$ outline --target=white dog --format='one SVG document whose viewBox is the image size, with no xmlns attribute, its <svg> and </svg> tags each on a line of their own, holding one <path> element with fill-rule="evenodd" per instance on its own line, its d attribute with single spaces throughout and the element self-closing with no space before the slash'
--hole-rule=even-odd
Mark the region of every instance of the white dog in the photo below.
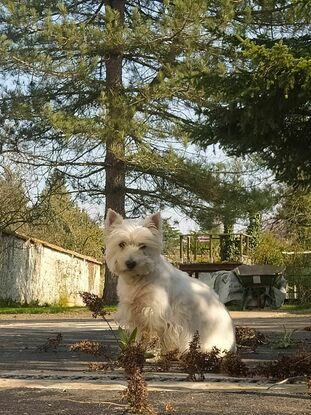
<svg viewBox="0 0 311 415">
<path fill-rule="evenodd" d="M 117 288 L 119 300 L 118 313 L 118 320 L 120 324 L 130 330 L 137 328 L 139 333 L 151 336 L 157 336 L 160 340 L 162 352 L 178 349 L 181 353 L 186 351 L 196 331 L 200 334 L 201 349 L 208 352 L 215 346 L 222 351 L 235 351 L 235 335 L 232 320 L 224 305 L 219 301 L 216 293 L 206 285 L 172 266 L 161 254 L 162 241 L 160 213 L 153 214 L 141 221 L 125 220 L 113 210 L 109 209 L 106 220 L 107 237 L 106 242 L 106 262 L 111 272 L 119 277 Z"/>
</svg>

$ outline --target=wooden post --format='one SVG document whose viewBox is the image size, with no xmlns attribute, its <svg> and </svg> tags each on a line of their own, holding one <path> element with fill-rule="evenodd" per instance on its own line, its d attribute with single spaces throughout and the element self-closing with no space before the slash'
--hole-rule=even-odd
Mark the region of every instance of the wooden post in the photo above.
<svg viewBox="0 0 311 415">
<path fill-rule="evenodd" d="M 187 237 L 187 261 L 189 264 L 190 260 L 190 255 L 191 241 L 191 237 L 189 234 Z"/>
<path fill-rule="evenodd" d="M 183 263 L 184 261 L 184 257 L 183 242 L 184 236 L 182 235 L 180 235 L 180 262 Z"/>
<path fill-rule="evenodd" d="M 212 234 L 210 234 L 209 237 L 209 252 L 210 260 L 211 264 L 213 262 L 212 249 Z"/>
<path fill-rule="evenodd" d="M 248 234 L 246 237 L 246 255 L 249 256 L 249 245 L 250 239 Z"/>
<path fill-rule="evenodd" d="M 240 259 L 243 264 L 243 234 L 240 234 Z"/>
<path fill-rule="evenodd" d="M 194 260 L 196 263 L 197 257 L 197 237 L 195 234 L 194 239 Z"/>
</svg>

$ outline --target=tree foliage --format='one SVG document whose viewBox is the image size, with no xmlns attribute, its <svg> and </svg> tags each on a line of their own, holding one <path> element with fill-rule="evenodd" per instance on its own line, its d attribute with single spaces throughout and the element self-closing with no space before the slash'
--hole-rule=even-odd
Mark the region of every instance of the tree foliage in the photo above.
<svg viewBox="0 0 311 415">
<path fill-rule="evenodd" d="M 170 225 L 169 220 L 165 219 L 164 218 L 162 222 L 163 236 L 163 253 L 167 256 L 173 260 L 176 260 L 176 255 L 177 251 L 179 256 L 179 247 L 180 235 L 180 231 L 174 227 L 175 226 Z"/>
<path fill-rule="evenodd" d="M 310 40 L 311 6 L 310 1 L 267 1 L 241 2 L 241 8 L 249 15 L 235 16 L 236 23 L 235 30 L 225 38 L 227 61 L 223 66 L 223 73 L 213 73 L 204 70 L 198 76 L 198 84 L 205 90 L 205 96 L 200 103 L 203 108 L 202 126 L 194 133 L 195 141 L 204 145 L 219 143 L 229 154 L 239 156 L 249 154 L 256 154 L 262 157 L 265 164 L 275 173 L 277 178 L 294 186 L 307 187 L 311 186 L 311 106 L 311 44 Z"/>
<path fill-rule="evenodd" d="M 21 226 L 32 218 L 32 210 L 28 207 L 29 199 L 25 191 L 21 178 L 7 166 L 5 166 L 1 169 L 0 176 L 0 230 L 14 230 Z"/>
<path fill-rule="evenodd" d="M 279 235 L 275 233 L 266 231 L 261 234 L 258 245 L 255 248 L 252 253 L 252 261 L 257 264 L 264 264 L 275 265 L 280 266 L 285 265 L 285 258 L 283 252 L 292 248 L 291 243 L 287 240 Z"/>
<path fill-rule="evenodd" d="M 2 151 L 15 162 L 27 162 L 38 169 L 59 168 L 68 178 L 72 187 L 81 195 L 97 198 L 108 207 L 129 215 L 156 208 L 165 204 L 186 208 L 195 204 L 204 208 L 206 198 L 215 197 L 216 191 L 225 192 L 224 186 L 211 171 L 210 167 L 194 161 L 189 162 L 184 146 L 189 140 L 189 132 L 184 127 L 191 128 L 194 122 L 193 102 L 198 99 L 198 91 L 192 74 L 205 68 L 218 71 L 217 60 L 219 34 L 224 32 L 232 18 L 235 3 L 224 0 L 186 0 L 164 1 L 110 0 L 64 1 L 4 0 L 0 7 L 0 69 L 4 79 L 0 102 L 0 136 Z M 107 277 L 105 286 L 113 294 L 115 283 Z M 203 192 L 202 181 L 209 184 Z M 207 53 L 211 58 L 207 64 L 205 57 Z"/>
<path fill-rule="evenodd" d="M 254 82 L 265 82 L 263 78 L 265 62 L 274 62 L 273 53 L 286 56 L 284 48 L 270 50 L 266 42 L 271 41 L 265 29 L 260 43 L 245 41 L 259 24 L 266 28 L 271 16 L 266 12 L 271 6 L 281 8 L 277 13 L 278 20 L 290 1 L 274 2 L 191 0 L 159 1 L 139 0 L 36 1 L 3 0 L 0 6 L 0 63 L 2 91 L 0 97 L 0 152 L 13 163 L 23 163 L 31 167 L 36 175 L 49 174 L 55 167 L 65 176 L 70 190 L 85 198 L 92 198 L 131 217 L 166 205 L 178 206 L 187 214 L 206 216 L 212 211 L 222 210 L 221 215 L 227 215 L 224 201 L 237 201 L 236 212 L 252 192 L 262 192 L 252 187 L 252 191 L 233 185 L 219 166 L 188 154 L 186 150 L 202 108 L 209 123 L 198 129 L 195 136 L 201 145 L 222 141 L 221 128 L 217 126 L 217 120 L 227 120 L 227 101 L 235 103 L 235 94 L 241 95 L 239 88 L 244 84 L 250 103 L 254 88 L 252 74 L 258 66 L 258 74 Z M 276 170 L 281 178 L 289 154 L 287 145 L 284 157 L 280 153 L 283 169 Z M 271 73 L 269 88 L 275 85 L 280 77 L 278 70 Z M 266 160 L 272 168 L 276 159 L 275 152 L 268 150 Z M 113 297 L 114 285 L 107 276 L 106 284 Z M 302 79 L 307 70 L 303 63 L 298 78 Z M 294 161 L 288 169 L 290 175 L 294 175 L 295 156 Z M 305 182 L 305 167 L 299 176 Z M 287 95 L 296 89 L 289 86 Z M 305 93 L 306 78 L 301 89 Z M 64 217 L 64 228 L 69 224 Z M 291 47 L 288 41 L 286 45 L 289 51 Z"/>
<path fill-rule="evenodd" d="M 257 247 L 259 243 L 262 230 L 262 212 L 258 212 L 249 215 L 249 222 L 246 233 L 252 237 L 250 240 L 250 248 L 253 249 Z"/>
<path fill-rule="evenodd" d="M 49 179 L 46 187 L 41 194 L 40 213 L 37 220 L 24 227 L 22 230 L 30 236 L 61 246 L 64 248 L 78 252 L 85 255 L 93 256 L 99 260 L 103 260 L 103 255 L 102 251 L 103 245 L 103 231 L 95 221 L 91 219 L 86 211 L 81 209 L 70 196 L 63 177 L 56 172 Z"/>
<path fill-rule="evenodd" d="M 182 127 L 193 125 L 194 115 L 191 105 L 197 98 L 197 89 L 189 74 L 207 65 L 203 58 L 208 52 L 212 57 L 218 54 L 217 38 L 230 22 L 234 5 L 226 1 L 127 1 L 116 0 L 99 3 L 94 0 L 83 2 L 71 1 L 27 1 L 22 4 L 18 1 L 5 0 L 0 7 L 1 70 L 6 79 L 0 102 L 0 117 L 3 122 L 1 132 L 2 150 L 20 163 L 21 158 L 41 168 L 58 167 L 69 179 L 73 188 L 80 194 L 106 201 L 106 205 L 116 202 L 112 208 L 123 210 L 125 200 L 127 213 L 135 215 L 145 209 L 150 210 L 164 203 L 184 206 L 185 201 L 195 194 L 202 196 L 198 174 L 208 181 L 210 191 L 203 193 L 207 199 L 223 186 L 210 171 L 210 167 L 194 161 L 183 155 L 190 134 Z M 212 60 L 208 65 L 216 70 L 218 65 Z M 197 205 L 201 199 L 196 197 Z"/>
<path fill-rule="evenodd" d="M 202 230 L 207 231 L 226 227 L 232 228 L 240 222 L 248 223 L 253 216 L 269 212 L 279 199 L 279 190 L 268 173 L 264 171 L 261 165 L 256 159 L 252 159 L 245 161 L 237 159 L 229 162 L 218 163 L 217 167 L 220 180 L 226 183 L 226 187 L 223 192 L 217 192 L 218 197 L 210 202 L 208 214 L 201 210 L 194 209 L 192 217 L 196 218 Z"/>
<path fill-rule="evenodd" d="M 287 237 L 298 250 L 309 250 L 311 245 L 311 192 L 299 192 L 288 189 L 283 198 L 277 214 L 277 222 L 281 227 L 283 235 Z"/>
</svg>

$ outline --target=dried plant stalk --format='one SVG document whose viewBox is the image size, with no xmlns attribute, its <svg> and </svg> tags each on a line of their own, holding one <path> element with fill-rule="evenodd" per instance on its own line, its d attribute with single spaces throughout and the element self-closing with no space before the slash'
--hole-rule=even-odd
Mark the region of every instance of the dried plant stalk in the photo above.
<svg viewBox="0 0 311 415">
<path fill-rule="evenodd" d="M 105 349 L 103 344 L 96 341 L 84 340 L 70 345 L 69 348 L 70 351 L 80 351 L 96 356 L 104 355 L 105 353 Z"/>
</svg>

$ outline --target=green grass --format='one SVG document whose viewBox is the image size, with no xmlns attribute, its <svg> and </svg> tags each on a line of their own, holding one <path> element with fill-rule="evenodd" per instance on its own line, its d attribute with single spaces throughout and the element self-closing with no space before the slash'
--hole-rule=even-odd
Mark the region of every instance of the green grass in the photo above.
<svg viewBox="0 0 311 415">
<path fill-rule="evenodd" d="M 54 314 L 70 312 L 78 313 L 80 312 L 87 313 L 91 312 L 85 307 L 76 306 L 72 307 L 68 307 L 56 305 L 48 305 L 44 306 L 34 305 L 21 305 L 15 304 L 11 306 L 0 306 L 0 314 Z M 298 311 L 302 310 L 311 312 L 311 302 L 306 304 L 286 304 L 277 310 L 284 311 Z M 116 305 L 110 305 L 105 307 L 105 310 L 112 312 L 116 311 Z M 229 305 L 228 308 L 231 311 L 236 311 L 240 310 L 240 306 L 236 305 Z"/>
<path fill-rule="evenodd" d="M 230 305 L 226 305 L 226 308 L 230 311 L 242 311 L 241 305 L 239 304 L 228 304 Z"/>
<path fill-rule="evenodd" d="M 304 311 L 311 312 L 311 303 L 307 303 L 305 304 L 285 304 L 279 308 L 277 308 L 253 309 L 256 311 L 262 310 L 263 311 L 273 310 L 288 311 Z M 226 306 L 229 311 L 242 311 L 241 309 L 241 305 L 235 304 L 231 304 Z M 246 310 L 244 311 L 248 311 L 250 310 Z"/>
<path fill-rule="evenodd" d="M 85 307 L 80 307 L 76 306 L 72 307 L 63 307 L 56 305 L 39 306 L 25 305 L 16 305 L 14 306 L 8 306 L 0 307 L 0 314 L 53 314 L 71 312 L 83 312 L 91 314 L 91 312 Z M 110 306 L 105 306 L 105 310 L 112 312 L 116 310 L 115 304 Z"/>
<path fill-rule="evenodd" d="M 311 303 L 308 303 L 304 304 L 284 304 L 280 309 L 280 310 L 287 311 L 297 311 L 302 310 L 307 311 L 311 311 Z"/>
</svg>

